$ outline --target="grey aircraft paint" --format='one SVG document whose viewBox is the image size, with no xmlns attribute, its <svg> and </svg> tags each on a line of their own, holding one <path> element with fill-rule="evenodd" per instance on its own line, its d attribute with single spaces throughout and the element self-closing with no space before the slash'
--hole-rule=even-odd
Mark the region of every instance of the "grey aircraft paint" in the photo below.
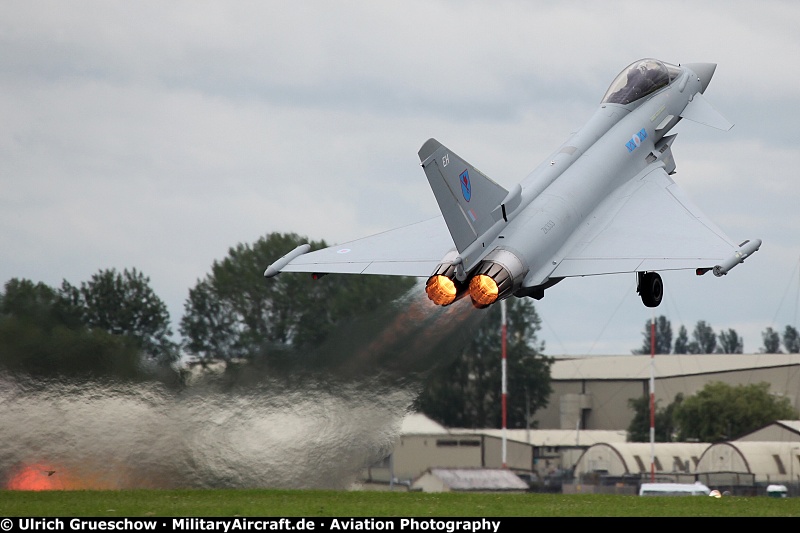
<svg viewBox="0 0 800 533">
<path fill-rule="evenodd" d="M 443 216 L 310 253 L 305 246 L 292 251 L 265 269 L 266 278 L 284 271 L 293 272 L 407 275 L 428 278 L 427 293 L 436 304 L 447 305 L 468 294 L 479 309 L 510 296 L 542 298 L 545 290 L 568 277 L 621 273 L 637 274 L 637 289 L 646 307 L 658 307 L 664 293 L 658 270 L 694 269 L 699 276 L 711 270 L 719 278 L 760 248 L 761 239 L 734 241 L 696 206 L 670 177 L 677 167 L 671 150 L 677 135 L 667 134 L 683 118 L 728 131 L 733 125 L 712 107 L 704 95 L 717 66 L 712 63 L 674 65 L 654 59 L 642 59 L 629 65 L 614 79 L 592 118 L 509 192 L 433 138 L 424 143 L 418 155 Z"/>
</svg>

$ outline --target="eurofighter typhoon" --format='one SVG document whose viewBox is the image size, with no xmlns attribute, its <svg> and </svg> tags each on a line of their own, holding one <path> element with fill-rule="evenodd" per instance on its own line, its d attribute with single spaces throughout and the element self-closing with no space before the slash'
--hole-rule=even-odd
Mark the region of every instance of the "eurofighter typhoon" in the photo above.
<svg viewBox="0 0 800 533">
<path fill-rule="evenodd" d="M 683 118 L 727 131 L 733 125 L 714 109 L 704 95 L 717 66 L 713 63 L 672 64 L 649 58 L 633 62 L 614 79 L 590 120 L 509 192 L 434 138 L 424 142 L 418 154 L 442 216 L 313 252 L 305 243 L 270 265 L 263 274 L 268 278 L 283 272 L 311 272 L 315 279 L 327 273 L 391 275 L 427 277 L 426 292 L 433 303 L 444 307 L 469 294 L 474 306 L 481 309 L 511 296 L 541 299 L 546 289 L 569 277 L 635 272 L 637 291 L 646 307 L 658 307 L 663 297 L 663 283 L 658 271 L 686 269 L 723 276 L 761 247 L 761 239 L 734 241 L 700 211 L 670 177 L 676 170 L 672 149 L 676 136 L 667 134 Z"/>
</svg>

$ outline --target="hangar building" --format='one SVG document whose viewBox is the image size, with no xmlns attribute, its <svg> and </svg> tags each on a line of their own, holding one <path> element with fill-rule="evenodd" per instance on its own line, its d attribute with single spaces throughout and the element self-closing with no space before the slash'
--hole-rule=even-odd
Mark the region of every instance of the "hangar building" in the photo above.
<svg viewBox="0 0 800 533">
<path fill-rule="evenodd" d="M 551 369 L 551 385 L 553 390 L 547 407 L 536 412 L 533 418 L 540 429 L 627 430 L 634 415 L 628 400 L 649 395 L 649 376 L 654 375 L 656 405 L 662 408 L 673 402 L 677 394 L 693 395 L 710 382 L 719 381 L 732 385 L 745 385 L 763 382 L 769 382 L 771 393 L 787 397 L 794 408 L 800 407 L 800 354 L 745 354 L 665 355 L 592 356 L 556 359 Z"/>
<path fill-rule="evenodd" d="M 502 466 L 502 442 L 506 440 L 507 468 L 530 480 L 547 481 L 555 475 L 564 475 L 564 487 L 616 480 L 628 481 L 647 478 L 651 468 L 650 443 L 626 443 L 627 429 L 634 414 L 628 400 L 649 394 L 650 375 L 654 375 L 656 403 L 662 407 L 672 402 L 677 394 L 693 395 L 713 380 L 739 386 L 767 381 L 771 393 L 786 396 L 793 407 L 800 407 L 800 354 L 713 354 L 709 355 L 664 355 L 590 356 L 557 359 L 552 368 L 552 393 L 549 406 L 533 414 L 537 429 L 517 430 L 444 428 L 421 415 L 412 414 L 405 420 L 394 453 L 365 472 L 363 481 L 388 484 L 395 480 L 409 487 L 417 477 L 433 468 L 497 468 Z M 800 485 L 800 421 L 777 421 L 732 442 L 713 445 L 706 443 L 655 443 L 655 469 L 659 478 L 678 481 L 700 479 L 710 486 L 755 486 L 759 483 L 787 481 L 791 489 Z"/>
</svg>

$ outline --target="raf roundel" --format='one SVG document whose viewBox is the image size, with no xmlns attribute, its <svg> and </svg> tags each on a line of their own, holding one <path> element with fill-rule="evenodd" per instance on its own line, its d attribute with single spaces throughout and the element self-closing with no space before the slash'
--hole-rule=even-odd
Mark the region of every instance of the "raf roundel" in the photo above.
<svg viewBox="0 0 800 533">
<path fill-rule="evenodd" d="M 641 145 L 644 139 L 648 137 L 646 129 L 642 128 L 639 132 L 636 133 L 631 136 L 630 140 L 627 141 L 625 145 L 628 150 L 628 152 L 632 152 Z"/>
</svg>

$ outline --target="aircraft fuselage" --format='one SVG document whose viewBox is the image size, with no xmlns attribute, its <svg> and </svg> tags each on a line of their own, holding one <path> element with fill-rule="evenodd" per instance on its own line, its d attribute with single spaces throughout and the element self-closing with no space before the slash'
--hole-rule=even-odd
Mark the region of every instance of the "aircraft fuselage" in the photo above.
<svg viewBox="0 0 800 533">
<path fill-rule="evenodd" d="M 512 189 L 508 191 L 432 137 L 418 150 L 419 159 L 443 216 L 313 252 L 304 244 L 269 265 L 264 276 L 271 277 L 282 271 L 311 272 L 315 278 L 325 273 L 343 273 L 428 276 L 425 291 L 434 304 L 446 306 L 469 294 L 474 307 L 483 308 L 511 296 L 542 298 L 546 289 L 564 278 L 628 272 L 637 274 L 637 290 L 646 306 L 655 308 L 664 296 L 659 270 L 693 269 L 701 275 L 709 271 L 721 277 L 760 248 L 761 239 L 734 242 L 693 204 L 670 177 L 675 170 L 670 130 L 683 118 L 725 130 L 733 126 L 708 103 L 703 96 L 717 65 L 708 62 L 677 66 L 648 57 L 630 64 L 614 79 L 590 120 Z"/>
<path fill-rule="evenodd" d="M 507 224 L 493 242 L 518 257 L 526 269 L 522 274 L 514 290 L 525 292 L 548 283 L 550 274 L 556 266 L 559 251 L 581 227 L 593 224 L 592 213 L 609 194 L 623 183 L 637 176 L 656 160 L 662 160 L 670 173 L 674 168 L 669 147 L 661 154 L 655 147 L 680 119 L 680 115 L 692 96 L 702 89 L 696 74 L 684 67 L 682 72 L 672 83 L 642 100 L 626 106 L 612 103 L 603 103 L 585 125 L 565 142 L 522 181 L 521 203 L 509 214 Z M 465 257 L 465 270 L 487 258 L 495 247 L 486 242 L 486 252 L 469 259 Z"/>
</svg>

